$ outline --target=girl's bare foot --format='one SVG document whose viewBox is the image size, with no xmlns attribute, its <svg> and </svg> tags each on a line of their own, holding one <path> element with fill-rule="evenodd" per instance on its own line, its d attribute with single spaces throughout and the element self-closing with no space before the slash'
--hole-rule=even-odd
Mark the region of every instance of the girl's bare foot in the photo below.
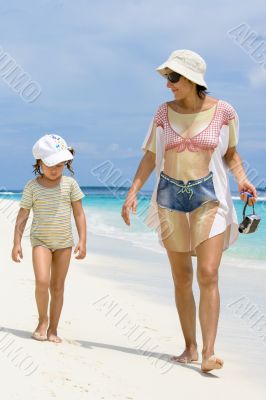
<svg viewBox="0 0 266 400">
<path fill-rule="evenodd" d="M 221 358 L 217 357 L 213 354 L 213 355 L 207 358 L 203 358 L 201 366 L 202 371 L 206 373 L 214 369 L 221 369 L 223 366 L 224 362 Z"/>
<path fill-rule="evenodd" d="M 61 338 L 57 336 L 57 331 L 49 331 L 48 329 L 47 334 L 47 340 L 54 343 L 61 343 L 62 341 L 62 339 Z"/>
<path fill-rule="evenodd" d="M 43 341 L 47 340 L 47 332 L 48 320 L 44 321 L 39 322 L 39 323 L 35 331 L 33 332 L 32 337 L 33 338 L 36 340 Z"/>
<path fill-rule="evenodd" d="M 180 355 L 171 357 L 170 360 L 174 362 L 183 363 L 185 364 L 190 363 L 194 361 L 198 361 L 198 353 L 196 348 L 194 347 L 192 348 L 186 348 L 184 352 Z"/>
</svg>

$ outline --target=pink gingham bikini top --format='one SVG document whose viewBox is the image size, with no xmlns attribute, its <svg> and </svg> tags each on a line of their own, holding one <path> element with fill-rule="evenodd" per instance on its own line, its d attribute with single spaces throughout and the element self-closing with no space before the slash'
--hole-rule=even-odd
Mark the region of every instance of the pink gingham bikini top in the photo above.
<svg viewBox="0 0 266 400">
<path fill-rule="evenodd" d="M 235 117 L 235 112 L 232 106 L 225 101 L 219 100 L 216 105 L 216 109 L 213 117 L 209 125 L 199 133 L 190 138 L 185 138 L 173 129 L 170 124 L 168 117 L 168 107 L 167 103 L 163 103 L 158 109 L 154 119 L 157 126 L 162 128 L 164 132 L 165 146 L 165 150 L 175 149 L 176 152 L 181 152 L 187 149 L 192 152 L 195 152 L 203 150 L 213 150 L 218 146 L 220 130 L 223 125 L 228 125 L 229 121 Z"/>
</svg>

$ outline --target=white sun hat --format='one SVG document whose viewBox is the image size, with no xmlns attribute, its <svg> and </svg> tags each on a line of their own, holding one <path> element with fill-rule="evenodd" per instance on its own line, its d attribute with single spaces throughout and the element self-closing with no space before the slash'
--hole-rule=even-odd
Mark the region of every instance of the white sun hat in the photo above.
<svg viewBox="0 0 266 400">
<path fill-rule="evenodd" d="M 72 160 L 74 155 L 69 151 L 72 147 L 68 147 L 64 139 L 58 135 L 54 134 L 46 134 L 37 141 L 34 145 L 32 151 L 33 155 L 36 160 L 41 159 L 46 166 L 50 167 L 65 161 Z"/>
<path fill-rule="evenodd" d="M 203 58 L 197 53 L 190 50 L 183 49 L 181 50 L 176 50 L 172 52 L 167 61 L 160 65 L 156 70 L 163 76 L 167 75 L 169 73 L 169 69 L 180 74 L 195 83 L 205 87 L 207 89 L 207 85 L 204 79 L 204 73 L 205 75 L 207 65 Z"/>
</svg>

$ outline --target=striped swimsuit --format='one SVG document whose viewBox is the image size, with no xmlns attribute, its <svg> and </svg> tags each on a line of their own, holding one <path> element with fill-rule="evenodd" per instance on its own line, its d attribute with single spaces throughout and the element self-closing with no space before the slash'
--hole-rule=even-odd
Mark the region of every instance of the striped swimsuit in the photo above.
<svg viewBox="0 0 266 400">
<path fill-rule="evenodd" d="M 84 195 L 80 189 L 78 184 L 72 177 L 62 176 L 60 183 L 55 188 L 48 188 L 41 185 L 34 179 L 28 182 L 25 186 L 20 204 L 20 208 L 33 209 L 33 218 L 30 235 L 31 243 L 32 247 L 40 245 L 48 248 L 52 250 L 70 247 L 74 246 L 71 223 L 72 202 L 80 200 Z"/>
</svg>

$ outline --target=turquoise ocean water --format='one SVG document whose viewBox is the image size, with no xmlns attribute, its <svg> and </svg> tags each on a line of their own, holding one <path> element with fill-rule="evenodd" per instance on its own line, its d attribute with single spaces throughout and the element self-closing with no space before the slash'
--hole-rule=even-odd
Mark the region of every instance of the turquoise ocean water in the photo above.
<svg viewBox="0 0 266 400">
<path fill-rule="evenodd" d="M 88 223 L 88 231 L 97 235 L 120 239 L 130 242 L 137 247 L 147 248 L 156 252 L 163 252 L 164 250 L 159 246 L 156 233 L 145 226 L 144 221 L 151 195 L 149 191 L 143 192 L 140 200 L 137 214 L 131 217 L 131 223 L 130 227 L 126 226 L 121 217 L 121 209 L 125 196 L 127 190 L 122 188 L 118 189 L 114 188 L 100 187 L 83 187 L 82 189 L 86 196 L 83 201 L 85 211 L 86 211 Z M 260 193 L 255 208 L 256 213 L 261 216 L 262 220 L 257 231 L 251 235 L 240 234 L 238 241 L 226 251 L 226 255 L 247 260 L 266 260 L 266 193 Z M 19 201 L 21 197 L 21 192 L 12 190 L 8 192 L 0 192 L 0 199 L 9 199 Z M 244 204 L 238 197 L 236 193 L 232 193 L 234 203 L 237 213 L 239 221 L 242 220 L 242 212 Z M 248 207 L 247 214 L 252 213 L 252 208 Z"/>
</svg>

